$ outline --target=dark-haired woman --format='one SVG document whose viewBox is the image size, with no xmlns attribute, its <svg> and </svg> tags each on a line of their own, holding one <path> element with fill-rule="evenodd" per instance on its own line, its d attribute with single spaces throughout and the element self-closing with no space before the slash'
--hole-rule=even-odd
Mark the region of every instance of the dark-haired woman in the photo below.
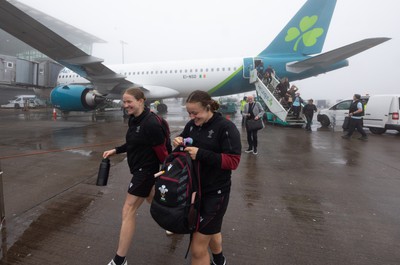
<svg viewBox="0 0 400 265">
<path fill-rule="evenodd" d="M 221 230 L 223 218 L 227 208 L 229 199 L 231 183 L 231 171 L 237 168 L 240 160 L 241 148 L 240 134 L 235 125 L 230 121 L 226 119 L 218 112 L 219 104 L 214 100 L 204 91 L 194 91 L 189 96 L 186 102 L 186 108 L 191 120 L 186 125 L 182 133 L 174 139 L 173 144 L 176 146 L 183 143 L 183 139 L 189 137 L 193 139 L 193 145 L 185 148 L 193 160 L 198 160 L 200 164 L 201 186 L 202 196 L 200 213 L 201 217 L 199 232 L 194 233 L 191 248 L 192 265 L 202 265 L 210 263 L 208 248 L 210 248 L 212 255 L 212 264 L 221 265 L 226 264 L 226 260 L 222 252 L 222 237 Z"/>
</svg>

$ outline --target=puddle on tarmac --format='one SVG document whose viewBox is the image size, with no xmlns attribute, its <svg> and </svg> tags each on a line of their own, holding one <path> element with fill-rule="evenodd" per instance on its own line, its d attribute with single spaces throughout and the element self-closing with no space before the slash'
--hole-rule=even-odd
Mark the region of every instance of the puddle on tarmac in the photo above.
<svg viewBox="0 0 400 265">
<path fill-rule="evenodd" d="M 7 227 L 3 228 L 2 255 L 0 264 L 24 264 L 24 259 L 31 256 L 33 251 L 40 249 L 43 245 L 43 242 L 52 236 L 53 232 L 65 229 L 73 224 L 77 219 L 81 218 L 90 204 L 93 200 L 93 198 L 88 196 L 78 195 L 76 196 L 65 200 L 62 198 L 58 199 L 54 202 L 48 205 L 40 216 L 34 220 L 19 238 L 13 243 L 7 241 L 11 240 L 7 238 L 6 231 Z M 13 244 L 10 246 L 7 244 Z"/>
<path fill-rule="evenodd" d="M 318 200 L 307 195 L 289 195 L 281 197 L 284 201 L 287 209 L 295 219 L 295 220 L 300 221 L 306 223 L 319 224 L 319 225 L 325 222 L 324 213 L 321 209 L 321 204 Z"/>
<path fill-rule="evenodd" d="M 66 150 L 69 152 L 82 155 L 83 156 L 89 157 L 92 153 L 92 151 L 78 150 Z"/>
<path fill-rule="evenodd" d="M 335 158 L 329 163 L 334 164 L 346 165 L 347 161 L 343 159 L 337 158 Z"/>
</svg>

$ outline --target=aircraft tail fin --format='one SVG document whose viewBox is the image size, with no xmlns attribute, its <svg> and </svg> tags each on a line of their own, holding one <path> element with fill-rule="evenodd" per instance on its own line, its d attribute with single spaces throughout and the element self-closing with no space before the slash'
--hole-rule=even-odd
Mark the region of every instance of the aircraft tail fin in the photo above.
<svg viewBox="0 0 400 265">
<path fill-rule="evenodd" d="M 322 50 L 333 13 L 336 4 L 336 0 L 308 0 L 276 37 L 270 45 L 257 56 L 266 56 L 274 54 L 291 54 L 308 55 L 320 53 Z"/>
</svg>

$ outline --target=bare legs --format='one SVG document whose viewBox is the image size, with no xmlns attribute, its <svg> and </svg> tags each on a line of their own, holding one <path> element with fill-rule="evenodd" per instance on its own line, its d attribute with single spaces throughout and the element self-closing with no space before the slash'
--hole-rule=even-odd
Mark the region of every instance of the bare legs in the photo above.
<svg viewBox="0 0 400 265">
<path fill-rule="evenodd" d="M 217 254 L 222 252 L 222 234 L 220 233 L 212 235 L 205 235 L 198 232 L 193 235 L 191 251 L 192 257 L 192 265 L 206 265 L 210 264 L 210 258 L 208 248 L 209 246 L 212 253 Z"/>
<path fill-rule="evenodd" d="M 220 233 L 216 234 L 214 234 L 211 239 L 209 244 L 211 252 L 214 254 L 218 254 L 222 252 L 222 234 Z"/>
<path fill-rule="evenodd" d="M 121 226 L 119 242 L 117 251 L 117 255 L 124 257 L 127 255 L 135 230 L 136 222 L 136 214 L 138 209 L 141 205 L 145 199 L 145 198 L 138 197 L 130 194 L 127 194 L 125 202 L 123 207 L 122 214 L 122 222 Z"/>
</svg>

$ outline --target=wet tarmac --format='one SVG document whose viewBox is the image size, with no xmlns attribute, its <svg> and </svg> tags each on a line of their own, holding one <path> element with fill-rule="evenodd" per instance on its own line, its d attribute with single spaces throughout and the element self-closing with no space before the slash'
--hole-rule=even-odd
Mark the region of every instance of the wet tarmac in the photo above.
<svg viewBox="0 0 400 265">
<path fill-rule="evenodd" d="M 368 132 L 369 142 L 342 140 L 340 130 L 322 129 L 316 123 L 311 133 L 298 129 L 268 125 L 259 134 L 259 155 L 243 153 L 239 169 L 234 171 L 230 204 L 223 224 L 224 252 L 230 265 L 289 264 L 400 264 L 400 217 L 399 196 L 400 192 L 399 133 L 393 132 L 382 135 L 373 135 Z M 108 185 L 100 188 L 95 184 L 102 151 L 123 143 L 127 126 L 122 119 L 120 111 L 111 111 L 94 116 L 90 113 L 72 113 L 68 119 L 53 119 L 51 110 L 0 110 L 0 164 L 2 171 L 6 219 L 2 228 L 1 264 L 14 265 L 61 264 L 107 264 L 115 253 L 119 234 L 121 209 L 130 177 L 124 155 L 114 156 Z M 184 257 L 188 243 L 188 236 L 178 235 L 168 236 L 150 217 L 149 206 L 146 202 L 138 212 L 136 235 L 128 257 L 129 264 L 191 264 Z M 172 102 L 167 118 L 174 136 L 181 131 L 187 120 L 185 110 L 177 103 Z M 245 131 L 240 124 L 241 117 L 228 117 L 235 122 L 242 133 L 243 150 L 247 148 Z"/>
</svg>

